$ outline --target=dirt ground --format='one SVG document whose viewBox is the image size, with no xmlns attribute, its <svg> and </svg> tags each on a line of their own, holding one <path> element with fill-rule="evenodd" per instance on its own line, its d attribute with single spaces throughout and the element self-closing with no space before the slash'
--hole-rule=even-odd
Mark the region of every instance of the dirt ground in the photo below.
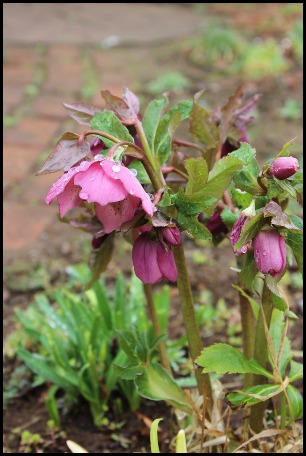
<svg viewBox="0 0 306 456">
<path fill-rule="evenodd" d="M 184 100 L 205 87 L 209 105 L 224 104 L 240 83 L 244 81 L 247 94 L 261 93 L 254 122 L 249 128 L 249 139 L 261 162 L 280 151 L 286 142 L 297 136 L 291 153 L 300 157 L 302 153 L 302 116 L 288 118 L 278 115 L 289 98 L 300 104 L 302 96 L 302 67 L 292 55 L 287 38 L 295 22 L 301 18 L 301 7 L 290 8 L 291 3 L 245 4 L 128 4 L 128 10 L 118 9 L 117 4 L 105 4 L 105 24 L 98 22 L 94 4 L 83 4 L 79 12 L 72 10 L 68 4 L 47 4 L 48 11 L 37 8 L 37 4 L 6 4 L 4 10 L 4 287 L 4 345 L 16 326 L 14 308 L 27 308 L 36 292 L 66 283 L 65 267 L 86 260 L 90 239 L 87 234 L 73 230 L 55 219 L 56 206 L 45 207 L 44 198 L 56 176 L 33 176 L 41 163 L 41 156 L 49 153 L 60 135 L 67 130 L 78 131 L 78 126 L 68 118 L 59 103 L 85 100 L 99 103 L 99 89 L 108 89 L 119 95 L 125 85 L 147 100 L 153 97 L 148 85 L 162 74 L 174 70 L 188 78 L 188 83 L 177 95 Z M 4 453 L 27 452 L 20 442 L 21 431 L 27 429 L 44 437 L 44 444 L 32 447 L 30 452 L 67 453 L 66 439 L 74 440 L 93 453 L 117 453 L 150 452 L 148 419 L 163 417 L 159 438 L 162 452 L 169 453 L 169 443 L 173 435 L 171 409 L 162 403 L 144 400 L 139 411 L 131 414 L 127 408 L 119 418 L 110 407 L 109 417 L 111 423 L 123 421 L 124 425 L 120 431 L 121 445 L 111 427 L 94 428 L 86 404 L 81 403 L 77 411 L 62 419 L 62 433 L 47 430 L 48 417 L 43 400 L 47 387 L 25 388 L 5 404 L 3 412 Z M 196 39 L 200 38 L 202 28 L 217 23 L 231 26 L 248 40 L 272 38 L 288 47 L 284 52 L 290 65 L 282 71 L 254 78 L 236 72 L 230 74 L 223 72 L 227 61 L 222 59 L 213 66 L 202 57 L 205 41 L 194 54 Z M 186 254 L 194 296 L 207 289 L 212 291 L 213 305 L 222 297 L 233 311 L 229 323 L 239 323 L 237 293 L 230 285 L 236 281 L 236 273 L 229 268 L 235 265 L 227 243 L 223 242 L 217 248 L 205 247 L 205 259 L 200 266 L 194 257 L 202 249 L 186 238 Z M 289 330 L 294 350 L 302 350 L 302 292 L 289 284 L 287 290 L 293 310 L 300 318 Z M 108 280 L 114 279 L 124 264 L 124 273 L 128 276 L 132 268 L 132 260 L 121 244 L 105 275 Z M 183 333 L 177 291 L 172 287 L 172 316 L 169 325 L 169 337 L 174 338 Z M 5 355 L 4 360 L 4 388 L 18 363 L 13 357 Z M 203 336 L 207 345 L 217 341 L 227 342 L 226 327 Z M 50 18 L 45 28 L 42 21 L 47 12 Z M 72 24 L 66 34 L 65 24 Z M 24 5 L 30 5 L 28 12 Z"/>
</svg>

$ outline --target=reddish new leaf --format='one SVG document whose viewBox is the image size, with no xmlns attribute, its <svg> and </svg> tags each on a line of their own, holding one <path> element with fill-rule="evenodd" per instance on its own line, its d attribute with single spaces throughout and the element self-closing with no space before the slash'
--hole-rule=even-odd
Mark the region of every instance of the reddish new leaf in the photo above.
<svg viewBox="0 0 306 456">
<path fill-rule="evenodd" d="M 70 116 L 80 124 L 90 126 L 90 123 L 93 116 L 96 112 L 101 112 L 101 110 L 100 109 L 96 107 L 83 104 L 71 104 L 63 103 L 63 106 L 67 109 Z"/>
<path fill-rule="evenodd" d="M 101 91 L 101 95 L 104 100 L 106 104 L 106 108 L 114 112 L 124 124 L 129 125 L 133 125 L 137 119 L 137 115 L 134 111 L 134 109 L 129 107 L 127 103 L 122 99 L 116 96 L 112 95 L 109 90 Z"/>
<path fill-rule="evenodd" d="M 56 172 L 60 170 L 68 171 L 70 168 L 88 155 L 90 151 L 90 146 L 88 142 L 84 141 L 79 145 L 78 143 L 79 135 L 72 132 L 66 132 L 60 139 L 57 143 L 55 149 L 49 156 L 41 168 L 37 171 L 36 175 L 46 174 Z"/>
<path fill-rule="evenodd" d="M 135 115 L 136 119 L 139 112 L 140 108 L 140 102 L 137 96 L 131 91 L 127 88 L 124 88 L 123 91 L 123 99 L 131 110 L 132 110 Z"/>
<path fill-rule="evenodd" d="M 281 206 L 279 206 L 276 202 L 272 201 L 269 201 L 263 209 L 263 213 L 264 217 L 272 217 L 271 224 L 278 227 L 285 228 L 293 232 L 297 233 L 302 234 L 302 230 L 301 230 L 291 222 L 289 218 L 282 210 Z"/>
</svg>

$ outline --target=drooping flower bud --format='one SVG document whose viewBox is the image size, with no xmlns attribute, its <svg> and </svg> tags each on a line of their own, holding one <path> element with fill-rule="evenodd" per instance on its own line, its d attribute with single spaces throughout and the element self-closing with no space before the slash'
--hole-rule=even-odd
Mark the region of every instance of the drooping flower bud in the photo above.
<svg viewBox="0 0 306 456">
<path fill-rule="evenodd" d="M 238 249 L 239 250 L 234 251 L 234 247 L 235 245 L 239 240 L 243 229 L 250 219 L 251 218 L 247 216 L 243 213 L 241 213 L 234 224 L 229 236 L 232 248 L 235 255 L 235 256 L 239 256 L 246 253 L 250 250 L 252 245 L 252 241 L 247 242 L 247 243 Z"/>
<path fill-rule="evenodd" d="M 182 240 L 181 238 L 181 234 L 179 228 L 176 226 L 172 226 L 174 227 L 166 227 L 162 229 L 163 240 L 167 243 L 175 246 L 180 245 Z"/>
<path fill-rule="evenodd" d="M 222 233 L 226 234 L 229 231 L 227 227 L 223 221 L 221 217 L 221 211 L 217 209 L 214 213 L 208 220 L 205 225 L 214 236 L 216 236 Z"/>
<path fill-rule="evenodd" d="M 288 178 L 295 174 L 300 168 L 299 163 L 297 159 L 291 156 L 289 157 L 280 157 L 275 160 L 270 166 L 269 171 L 270 174 L 281 180 L 287 179 Z"/>
<path fill-rule="evenodd" d="M 248 140 L 245 129 L 242 127 L 238 129 L 240 131 L 242 135 L 240 139 L 238 140 L 236 144 L 234 144 L 227 138 L 223 144 L 222 146 L 221 153 L 221 158 L 236 150 L 240 147 L 240 142 L 248 142 Z"/>
<path fill-rule="evenodd" d="M 142 233 L 136 240 L 133 245 L 132 258 L 136 275 L 144 284 L 154 284 L 165 278 L 172 282 L 176 281 L 178 275 L 173 253 L 170 248 L 166 250 L 163 244 L 158 240 L 152 239 L 148 233 Z"/>
<path fill-rule="evenodd" d="M 286 265 L 286 245 L 284 239 L 277 230 L 261 230 L 254 238 L 254 257 L 258 270 L 264 274 L 269 274 L 276 279 L 283 271 Z"/>
<path fill-rule="evenodd" d="M 93 156 L 94 156 L 103 150 L 107 149 L 105 143 L 98 137 L 96 137 L 91 141 L 90 146 L 90 150 Z"/>
</svg>

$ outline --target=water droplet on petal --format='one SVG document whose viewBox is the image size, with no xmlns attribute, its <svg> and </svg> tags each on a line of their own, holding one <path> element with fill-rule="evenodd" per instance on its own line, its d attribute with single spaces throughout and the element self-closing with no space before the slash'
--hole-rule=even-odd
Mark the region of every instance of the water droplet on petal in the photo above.
<svg viewBox="0 0 306 456">
<path fill-rule="evenodd" d="M 134 195 L 135 192 L 132 190 L 131 189 L 129 193 L 132 195 Z"/>
<path fill-rule="evenodd" d="M 92 177 L 88 180 L 90 181 L 94 181 L 95 179 L 95 177 Z"/>
<path fill-rule="evenodd" d="M 130 169 L 131 173 L 136 177 L 138 172 L 137 171 L 136 169 Z"/>
<path fill-rule="evenodd" d="M 88 198 L 88 194 L 86 192 L 82 191 L 79 193 L 79 197 L 82 199 L 86 200 Z"/>
<path fill-rule="evenodd" d="M 119 165 L 116 164 L 112 166 L 112 170 L 117 173 L 118 171 L 119 173 L 121 169 L 120 165 Z"/>
</svg>

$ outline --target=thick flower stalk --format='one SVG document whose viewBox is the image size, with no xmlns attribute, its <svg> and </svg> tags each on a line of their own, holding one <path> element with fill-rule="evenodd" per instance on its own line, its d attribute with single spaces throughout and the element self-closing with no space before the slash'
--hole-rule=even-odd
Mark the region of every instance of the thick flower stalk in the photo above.
<svg viewBox="0 0 306 456">
<path fill-rule="evenodd" d="M 85 201 L 88 203 L 94 203 L 96 216 L 103 225 L 105 235 L 120 228 L 122 224 L 132 219 L 136 211 L 141 206 L 145 213 L 151 217 L 156 210 L 150 198 L 134 175 L 129 169 L 114 161 L 107 159 L 100 155 L 96 155 L 94 161 L 83 161 L 79 165 L 72 168 L 59 179 L 51 188 L 45 200 L 48 205 L 57 197 L 60 215 L 63 218 L 67 212 L 74 208 L 79 206 Z"/>
<path fill-rule="evenodd" d="M 285 240 L 277 230 L 261 230 L 254 238 L 254 257 L 258 270 L 264 274 L 269 274 L 275 278 L 279 277 L 286 265 L 286 247 Z"/>
<path fill-rule="evenodd" d="M 281 180 L 287 179 L 288 178 L 295 174 L 300 168 L 300 167 L 299 163 L 297 159 L 291 156 L 289 157 L 280 157 L 278 158 L 270 165 L 268 173 L 273 176 Z"/>
</svg>

